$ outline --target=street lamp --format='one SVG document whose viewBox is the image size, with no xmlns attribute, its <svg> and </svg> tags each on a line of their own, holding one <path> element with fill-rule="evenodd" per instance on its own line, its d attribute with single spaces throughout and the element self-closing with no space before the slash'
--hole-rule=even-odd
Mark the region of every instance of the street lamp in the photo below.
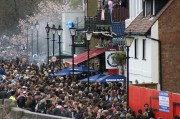
<svg viewBox="0 0 180 119">
<path fill-rule="evenodd" d="M 75 50 L 74 43 L 74 39 L 76 32 L 76 28 L 74 23 L 72 21 L 70 28 L 69 26 L 70 33 L 72 37 L 72 71 L 73 75 L 72 80 L 74 80 L 74 56 Z"/>
<path fill-rule="evenodd" d="M 92 36 L 92 32 L 87 31 L 86 34 L 87 42 L 88 52 L 87 56 L 88 55 L 87 65 L 88 69 L 88 76 L 87 74 L 88 82 L 88 94 L 89 92 L 89 58 L 90 60 L 89 55 L 89 50 L 90 52 L 89 45 L 89 41 L 90 41 Z"/>
<path fill-rule="evenodd" d="M 53 35 L 53 41 L 52 39 L 53 43 L 53 57 L 55 54 L 54 55 L 55 51 L 54 53 L 55 50 L 55 38 L 56 28 L 54 24 L 53 25 L 51 29 L 51 31 Z"/>
<path fill-rule="evenodd" d="M 51 29 L 51 31 L 53 35 L 53 41 L 52 39 L 53 43 L 53 57 L 55 54 L 55 38 L 56 28 L 54 24 L 53 25 Z M 53 75 L 54 73 L 54 61 L 53 63 Z"/>
<path fill-rule="evenodd" d="M 60 65 L 60 70 L 61 68 L 61 45 L 62 41 L 61 43 L 61 37 L 63 29 L 62 29 L 60 25 L 59 26 L 57 30 L 57 32 L 59 39 L 59 43 L 58 41 L 59 45 L 59 53 Z"/>
<path fill-rule="evenodd" d="M 37 56 L 39 52 L 39 45 L 38 38 L 39 34 L 38 31 L 40 26 L 38 22 L 38 20 L 35 25 L 36 26 L 37 34 Z"/>
<path fill-rule="evenodd" d="M 28 41 L 29 43 L 28 36 L 28 31 L 30 22 L 28 20 L 28 16 L 27 19 L 25 23 L 26 24 L 27 34 L 27 45 L 26 49 L 27 48 L 26 50 L 27 54 L 27 58 L 28 56 L 28 52 L 29 48 L 28 44 L 29 45 Z"/>
<path fill-rule="evenodd" d="M 127 51 L 127 81 L 126 85 L 127 89 L 127 107 L 129 107 L 129 57 L 130 59 L 129 54 L 129 48 L 131 45 L 134 39 L 134 37 L 128 36 L 126 36 L 125 39 L 125 44 Z"/>
<path fill-rule="evenodd" d="M 49 64 L 49 36 L 50 28 L 48 22 L 47 25 L 45 28 L 47 35 L 47 64 Z"/>
<path fill-rule="evenodd" d="M 32 57 L 34 53 L 33 52 L 33 46 L 34 48 L 33 43 L 34 45 L 33 41 L 34 33 L 33 28 L 34 30 L 34 26 L 35 25 L 31 24 L 31 28 L 32 32 L 31 37 L 32 42 L 31 40 L 32 47 L 31 51 L 32 49 Z"/>
</svg>

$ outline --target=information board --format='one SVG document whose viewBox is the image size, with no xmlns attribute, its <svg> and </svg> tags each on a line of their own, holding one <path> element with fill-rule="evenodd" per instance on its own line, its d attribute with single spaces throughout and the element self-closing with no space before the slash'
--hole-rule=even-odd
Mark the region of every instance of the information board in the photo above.
<svg viewBox="0 0 180 119">
<path fill-rule="evenodd" d="M 164 91 L 159 91 L 159 111 L 165 112 L 169 112 L 169 93 Z"/>
</svg>

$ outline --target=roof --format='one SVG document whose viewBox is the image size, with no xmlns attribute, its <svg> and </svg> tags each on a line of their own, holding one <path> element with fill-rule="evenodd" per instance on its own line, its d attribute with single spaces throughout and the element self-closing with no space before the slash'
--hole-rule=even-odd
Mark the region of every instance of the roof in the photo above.
<svg viewBox="0 0 180 119">
<path fill-rule="evenodd" d="M 156 16 L 152 17 L 151 14 L 150 14 L 145 17 L 143 17 L 143 12 L 140 13 L 133 21 L 126 29 L 125 32 L 126 34 L 131 32 L 131 34 L 136 35 L 136 34 L 139 35 L 145 35 L 153 25 L 163 13 L 171 4 L 174 0 L 170 0 L 157 14 Z"/>
<path fill-rule="evenodd" d="M 104 48 L 93 48 L 95 49 L 91 49 L 89 52 L 89 58 L 91 59 L 105 52 L 107 50 Z M 88 58 L 88 51 L 85 52 L 75 57 L 74 58 L 74 64 L 76 64 L 76 65 L 81 63 L 87 60 Z M 72 64 L 72 59 L 70 59 L 65 62 L 71 64 Z"/>
<path fill-rule="evenodd" d="M 67 54 L 63 54 L 62 52 L 61 57 L 63 59 L 72 58 L 72 55 Z M 60 59 L 59 54 L 56 54 L 55 55 L 58 59 L 59 57 Z M 52 56 L 49 56 L 50 59 Z"/>
</svg>

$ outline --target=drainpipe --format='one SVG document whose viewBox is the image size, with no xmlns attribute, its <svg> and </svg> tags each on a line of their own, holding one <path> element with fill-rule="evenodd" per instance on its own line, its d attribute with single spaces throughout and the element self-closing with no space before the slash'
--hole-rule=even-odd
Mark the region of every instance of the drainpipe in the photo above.
<svg viewBox="0 0 180 119">
<path fill-rule="evenodd" d="M 158 39 L 153 38 L 149 37 L 146 35 L 145 36 L 145 37 L 157 42 L 158 42 L 159 54 L 159 79 L 160 89 L 161 91 L 163 87 L 162 86 L 162 73 L 161 66 L 162 68 L 161 55 L 161 41 Z"/>
<path fill-rule="evenodd" d="M 85 0 L 82 0 L 83 8 L 84 14 L 86 9 L 86 5 Z M 85 14 L 85 15 L 86 15 L 87 14 Z"/>
</svg>

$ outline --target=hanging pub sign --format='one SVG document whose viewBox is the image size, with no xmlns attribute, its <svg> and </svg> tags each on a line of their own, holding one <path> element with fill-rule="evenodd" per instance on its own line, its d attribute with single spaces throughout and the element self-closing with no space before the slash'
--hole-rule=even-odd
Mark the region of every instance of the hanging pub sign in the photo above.
<svg viewBox="0 0 180 119">
<path fill-rule="evenodd" d="M 105 55 L 106 69 L 118 69 L 118 65 L 117 64 L 113 62 L 112 57 L 116 52 L 121 52 L 119 51 L 107 51 L 106 50 Z"/>
<path fill-rule="evenodd" d="M 86 38 L 85 33 L 81 32 L 82 31 L 77 31 L 77 34 L 74 39 L 74 46 L 77 47 L 85 47 L 86 45 L 86 41 L 85 43 Z"/>
</svg>

